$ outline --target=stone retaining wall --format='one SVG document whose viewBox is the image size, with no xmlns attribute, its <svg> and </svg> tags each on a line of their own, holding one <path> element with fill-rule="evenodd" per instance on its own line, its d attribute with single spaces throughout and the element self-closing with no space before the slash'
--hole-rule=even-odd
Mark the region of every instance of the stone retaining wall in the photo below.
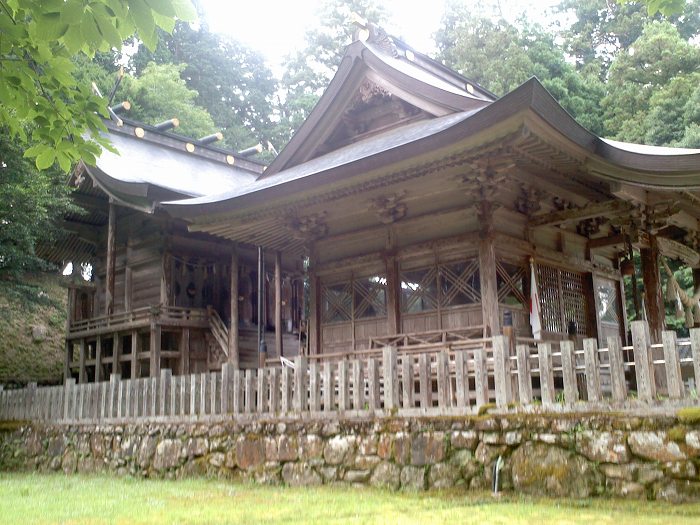
<svg viewBox="0 0 700 525">
<path fill-rule="evenodd" d="M 205 476 L 294 485 L 347 484 L 418 490 L 440 488 L 491 489 L 494 462 L 501 456 L 505 462 L 500 475 L 500 490 L 557 496 L 585 497 L 607 495 L 672 500 L 700 500 L 700 424 L 683 424 L 675 417 L 648 418 L 605 415 L 520 415 L 463 418 L 411 419 L 388 418 L 375 421 L 331 421 L 234 423 L 230 421 L 180 424 L 160 423 L 100 426 L 44 426 L 36 424 L 0 429 L 0 469 L 78 472 L 108 472 L 116 474 L 168 478 Z"/>
</svg>

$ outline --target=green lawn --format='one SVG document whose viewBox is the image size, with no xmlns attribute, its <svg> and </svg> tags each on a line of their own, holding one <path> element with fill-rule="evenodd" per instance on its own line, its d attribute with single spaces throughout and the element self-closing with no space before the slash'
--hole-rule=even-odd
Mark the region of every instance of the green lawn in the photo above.
<svg viewBox="0 0 700 525">
<path fill-rule="evenodd" d="M 252 523 L 380 523 L 403 524 L 434 523 L 467 524 L 529 524 L 558 523 L 563 524 L 590 523 L 623 525 L 700 523 L 700 504 L 684 505 L 616 500 L 546 500 L 508 496 L 497 500 L 487 493 L 441 493 L 415 494 L 337 487 L 306 489 L 244 485 L 220 481 L 194 480 L 172 481 L 144 480 L 128 478 L 17 474 L 2 473 L 0 477 L 0 523 L 15 524 L 61 523 L 69 524 L 108 523 L 128 524 Z"/>
</svg>

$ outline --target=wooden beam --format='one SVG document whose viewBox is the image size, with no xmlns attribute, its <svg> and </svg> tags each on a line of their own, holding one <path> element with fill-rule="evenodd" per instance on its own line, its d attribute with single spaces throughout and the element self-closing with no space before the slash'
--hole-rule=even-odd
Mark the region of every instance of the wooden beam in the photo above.
<svg viewBox="0 0 700 525">
<path fill-rule="evenodd" d="M 188 328 L 184 328 L 181 332 L 180 347 L 180 375 L 186 375 L 190 373 L 190 331 Z"/>
<path fill-rule="evenodd" d="M 629 235 L 625 234 L 616 234 L 605 237 L 592 239 L 588 240 L 588 250 L 593 251 L 599 249 L 606 248 L 617 245 L 626 246 Z M 637 242 L 637 236 L 635 236 L 630 240 L 634 243 Z"/>
<path fill-rule="evenodd" d="M 94 380 L 96 383 L 102 381 L 102 340 L 101 336 L 97 336 L 95 345 L 95 369 Z"/>
<path fill-rule="evenodd" d="M 114 303 L 115 277 L 115 264 L 116 258 L 115 241 L 116 207 L 114 203 L 110 200 L 109 207 L 108 230 L 107 242 L 106 273 L 105 315 L 113 315 Z"/>
<path fill-rule="evenodd" d="M 659 264 L 659 251 L 655 236 L 651 235 L 649 236 L 650 248 L 642 248 L 640 251 L 644 289 L 644 297 L 651 339 L 652 343 L 661 343 L 662 333 L 665 321 L 665 313 L 662 295 Z"/>
<path fill-rule="evenodd" d="M 281 252 L 275 251 L 275 258 L 274 280 L 275 312 L 275 345 L 276 353 L 278 357 L 283 355 L 283 338 L 282 315 L 282 307 L 281 303 L 282 289 L 282 265 Z"/>
<path fill-rule="evenodd" d="M 624 201 L 613 200 L 600 203 L 595 203 L 579 208 L 569 209 L 557 211 L 531 217 L 528 225 L 532 227 L 553 226 L 570 222 L 575 222 L 601 216 L 611 217 L 620 214 L 627 213 L 635 207 L 631 204 Z"/>
<path fill-rule="evenodd" d="M 132 293 L 133 287 L 132 272 L 132 268 L 127 264 L 125 268 L 124 305 L 125 312 L 131 311 L 132 307 Z"/>
<path fill-rule="evenodd" d="M 79 345 L 79 383 L 82 384 L 87 382 L 86 359 L 87 347 L 86 342 L 84 338 L 81 338 Z"/>
<path fill-rule="evenodd" d="M 239 262 L 237 249 L 235 244 L 231 251 L 230 266 L 230 322 L 228 344 L 228 362 L 234 365 L 234 369 L 240 369 L 239 342 L 239 289 L 238 285 L 239 269 Z"/>
<path fill-rule="evenodd" d="M 120 365 L 121 355 L 123 351 L 122 344 L 122 339 L 119 333 L 115 332 L 113 336 L 113 345 L 112 374 L 121 374 L 121 367 Z"/>
<path fill-rule="evenodd" d="M 319 279 L 316 275 L 313 266 L 309 266 L 309 312 L 308 327 L 309 355 L 315 355 L 321 353 L 320 328 L 320 314 L 319 307 L 320 285 Z M 312 264 L 315 262 L 312 259 Z"/>
</svg>

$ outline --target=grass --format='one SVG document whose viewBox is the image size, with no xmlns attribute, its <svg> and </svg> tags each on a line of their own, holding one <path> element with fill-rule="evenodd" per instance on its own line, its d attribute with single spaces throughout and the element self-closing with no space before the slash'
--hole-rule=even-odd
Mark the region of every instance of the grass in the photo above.
<svg viewBox="0 0 700 525">
<path fill-rule="evenodd" d="M 37 381 L 42 384 L 51 383 L 58 383 L 62 380 L 67 291 L 61 284 L 61 276 L 57 274 L 37 273 L 24 275 L 19 281 L 0 280 L 0 370 L 0 384 L 24 384 L 30 381 Z M 32 341 L 32 329 L 33 325 L 44 325 L 48 330 L 48 337 L 42 341 Z"/>
<path fill-rule="evenodd" d="M 601 499 L 580 501 L 539 499 L 511 496 L 495 499 L 490 494 L 465 492 L 399 493 L 378 490 L 337 487 L 305 488 L 266 487 L 211 480 L 192 480 L 170 481 L 125 478 L 1 473 L 0 479 L 0 524 L 45 524 L 52 523 L 75 524 L 188 524 L 201 523 L 212 524 L 297 523 L 406 524 L 427 523 L 494 524 L 513 525 L 530 523 L 643 525 L 672 523 L 677 524 L 700 524 L 700 504 L 676 505 L 655 502 Z"/>
</svg>

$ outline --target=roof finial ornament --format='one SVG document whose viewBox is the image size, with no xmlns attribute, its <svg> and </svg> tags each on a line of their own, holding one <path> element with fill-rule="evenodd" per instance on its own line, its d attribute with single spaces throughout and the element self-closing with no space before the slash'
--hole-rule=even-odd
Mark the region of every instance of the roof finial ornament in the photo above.
<svg viewBox="0 0 700 525">
<path fill-rule="evenodd" d="M 380 27 L 364 18 L 357 13 L 353 12 L 350 17 L 353 24 L 357 26 L 358 28 L 355 34 L 355 40 L 361 40 L 373 44 L 382 51 L 390 55 L 395 58 L 399 58 L 400 54 L 394 43 L 392 38 Z"/>
</svg>

